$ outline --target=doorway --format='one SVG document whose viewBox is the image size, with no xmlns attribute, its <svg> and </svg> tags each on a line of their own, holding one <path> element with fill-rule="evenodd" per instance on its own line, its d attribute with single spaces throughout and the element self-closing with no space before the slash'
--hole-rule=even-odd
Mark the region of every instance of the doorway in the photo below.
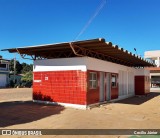
<svg viewBox="0 0 160 138">
<path fill-rule="evenodd" d="M 106 100 L 109 101 L 111 100 L 111 74 L 110 73 L 106 73 Z"/>
<path fill-rule="evenodd" d="M 104 72 L 100 72 L 100 102 L 104 102 L 105 100 L 105 73 Z"/>
</svg>

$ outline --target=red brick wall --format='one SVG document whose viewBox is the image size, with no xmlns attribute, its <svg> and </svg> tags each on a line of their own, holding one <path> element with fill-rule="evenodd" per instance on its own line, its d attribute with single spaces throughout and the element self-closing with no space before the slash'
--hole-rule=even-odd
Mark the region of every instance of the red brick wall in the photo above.
<svg viewBox="0 0 160 138">
<path fill-rule="evenodd" d="M 34 80 L 41 80 L 41 82 L 34 82 L 33 85 L 33 99 L 35 100 L 39 100 L 55 102 L 69 103 L 74 104 L 78 104 L 85 105 L 86 103 L 86 90 L 87 86 L 86 81 L 86 76 L 87 76 L 86 72 L 78 71 L 51 71 L 49 72 L 34 72 Z M 47 79 L 48 76 L 48 80 L 44 80 Z"/>
<path fill-rule="evenodd" d="M 34 100 L 38 100 L 56 102 L 66 103 L 86 105 L 97 103 L 99 102 L 100 94 L 100 88 L 99 84 L 100 80 L 100 73 L 101 72 L 97 71 L 88 70 L 87 72 L 77 71 L 59 71 L 39 72 L 34 72 L 33 92 L 33 98 Z M 97 88 L 95 89 L 90 89 L 89 86 L 89 72 L 97 72 L 97 79 L 98 79 L 97 83 Z M 115 99 L 118 98 L 118 87 L 116 88 L 111 88 L 111 99 Z M 39 80 L 41 80 L 41 82 L 35 82 Z M 105 92 L 106 90 L 106 84 L 105 86 Z M 105 98 L 106 100 L 106 95 Z"/>
</svg>

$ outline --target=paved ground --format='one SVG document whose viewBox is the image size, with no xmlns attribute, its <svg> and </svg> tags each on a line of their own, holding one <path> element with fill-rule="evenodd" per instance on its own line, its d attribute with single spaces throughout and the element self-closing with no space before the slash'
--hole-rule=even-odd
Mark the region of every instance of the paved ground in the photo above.
<svg viewBox="0 0 160 138">
<path fill-rule="evenodd" d="M 57 106 L 32 103 L 31 101 L 31 89 L 22 88 L 20 89 L 0 89 L 0 129 L 19 129 L 17 128 L 26 129 L 62 129 L 64 128 L 73 129 L 129 129 L 133 128 L 134 129 L 160 129 L 160 93 L 156 93 L 152 92 L 146 97 L 135 97 L 124 100 L 114 103 L 109 104 L 99 107 L 94 108 L 90 110 L 82 110 L 67 108 L 61 106 Z M 123 137 L 125 136 L 109 136 L 119 138 Z M 91 136 L 94 137 L 110 137 L 108 136 Z M 92 137 L 90 136 L 75 136 L 78 137 Z M 64 137 L 62 136 L 50 136 L 53 137 Z M 69 137 L 75 137 L 73 136 L 66 136 Z M 42 137 L 47 137 L 46 135 Z"/>
</svg>

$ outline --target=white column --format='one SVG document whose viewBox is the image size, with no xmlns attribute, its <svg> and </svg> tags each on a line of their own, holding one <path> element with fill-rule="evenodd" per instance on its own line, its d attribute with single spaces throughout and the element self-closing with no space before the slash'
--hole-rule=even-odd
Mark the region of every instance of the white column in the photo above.
<svg viewBox="0 0 160 138">
<path fill-rule="evenodd" d="M 127 70 L 127 96 L 129 93 L 129 72 Z"/>
<path fill-rule="evenodd" d="M 160 67 L 160 57 L 157 57 L 157 67 Z"/>
</svg>

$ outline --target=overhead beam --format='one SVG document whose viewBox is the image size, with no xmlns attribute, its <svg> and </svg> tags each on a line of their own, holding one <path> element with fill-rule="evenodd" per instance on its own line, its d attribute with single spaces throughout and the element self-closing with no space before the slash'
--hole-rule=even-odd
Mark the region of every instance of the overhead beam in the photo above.
<svg viewBox="0 0 160 138">
<path fill-rule="evenodd" d="M 122 64 L 122 63 L 128 66 L 134 66 L 134 64 L 133 63 L 124 61 L 117 58 L 112 57 L 101 53 L 97 52 L 84 48 L 83 48 L 72 43 L 69 45 L 71 46 L 73 51 L 75 55 L 80 56 L 87 56 L 100 59 L 107 61 L 116 62 L 114 63 Z"/>
</svg>

